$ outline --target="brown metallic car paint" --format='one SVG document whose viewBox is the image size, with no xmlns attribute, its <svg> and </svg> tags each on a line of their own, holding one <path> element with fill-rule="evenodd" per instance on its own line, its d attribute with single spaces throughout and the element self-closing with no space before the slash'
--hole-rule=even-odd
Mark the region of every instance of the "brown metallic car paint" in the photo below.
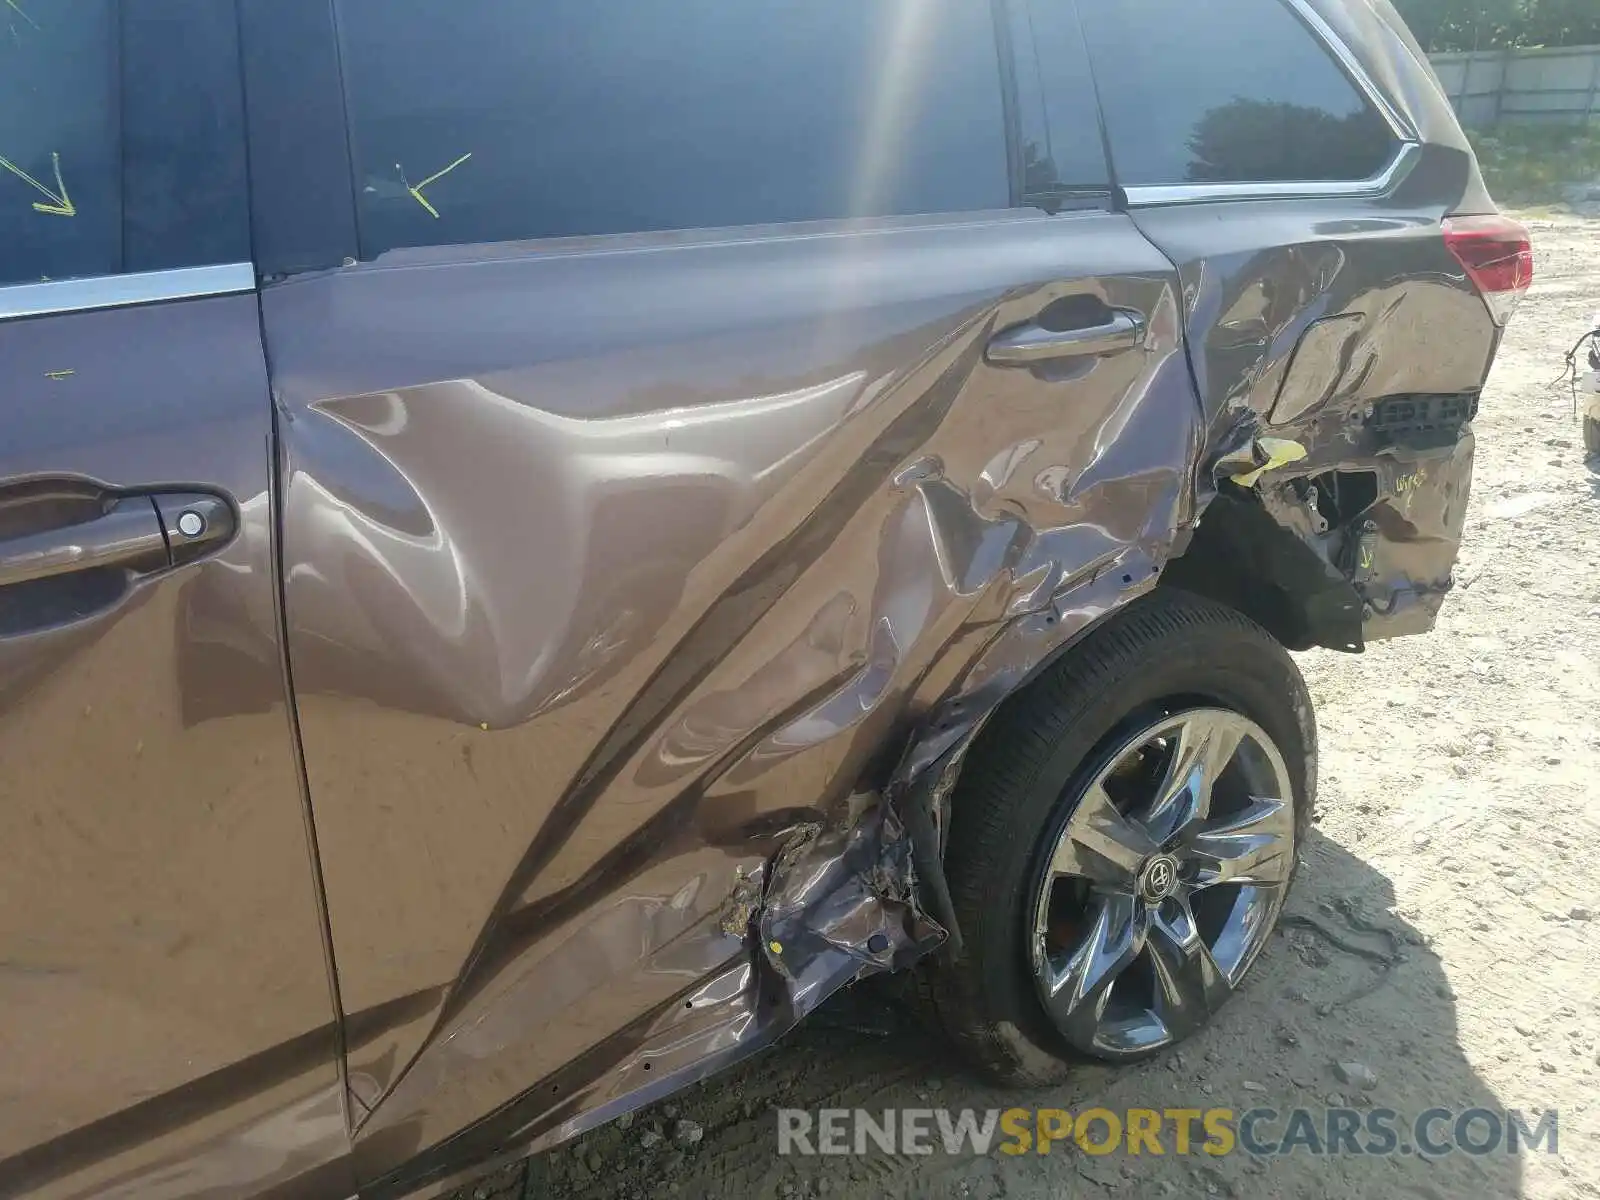
<svg viewBox="0 0 1600 1200">
<path fill-rule="evenodd" d="M 1283 201 L 1142 210 L 1134 216 L 1141 230 L 1173 257 L 1183 280 L 1190 353 L 1207 410 L 1208 450 L 1203 476 L 1213 486 L 1260 462 L 1237 454 L 1261 437 L 1288 439 L 1306 449 L 1305 458 L 1269 473 L 1256 485 L 1269 513 L 1352 583 L 1365 639 L 1430 630 L 1451 580 L 1469 493 L 1474 441 L 1469 421 L 1430 439 L 1390 439 L 1368 427 L 1376 405 L 1403 396 L 1475 398 L 1487 374 L 1499 336 L 1488 311 L 1444 245 L 1440 233 L 1445 204 L 1401 208 L 1392 201 Z M 1305 483 L 1333 472 L 1375 474 L 1376 494 L 1370 507 L 1328 518 L 1305 500 Z M 1371 561 L 1364 569 L 1351 558 L 1365 529 Z"/>
<path fill-rule="evenodd" d="M 237 498 L 240 532 L 210 561 L 132 580 L 121 576 L 77 619 L 51 617 L 69 603 L 57 590 L 0 596 L 0 1145 L 0 1196 L 148 1198 L 253 1195 L 346 1153 L 336 1038 L 278 636 L 271 504 L 270 408 L 255 296 L 237 296 L 0 323 L 0 377 L 6 384 L 0 500 L 52 479 L 57 490 L 214 491 Z M 32 519 L 13 504 L 9 521 Z"/>
<path fill-rule="evenodd" d="M 351 1088 L 373 1112 L 356 1134 L 361 1177 L 376 1179 L 590 1051 L 594 1076 L 556 1085 L 521 1134 L 536 1139 L 596 1103 L 687 1061 L 671 1022 L 653 1042 L 626 1033 L 640 1015 L 678 1005 L 710 976 L 741 976 L 720 1041 L 764 1038 L 853 974 L 905 959 L 937 938 L 910 898 L 869 893 L 838 933 L 837 962 L 800 945 L 752 963 L 747 925 L 756 899 L 775 907 L 773 859 L 822 831 L 857 828 L 892 775 L 905 737 L 975 681 L 986 651 L 1040 621 L 1039 654 L 1083 620 L 1066 618 L 1079 591 L 1114 573 L 1122 595 L 1145 589 L 1181 521 L 1199 446 L 1171 267 L 1121 216 L 1091 211 L 595 240 L 589 244 L 416 251 L 266 289 L 261 300 L 285 447 L 284 554 L 289 646 L 345 1011 L 410 1002 L 408 1019 L 351 1045 Z M 1065 296 L 1090 294 L 1147 318 L 1143 349 L 1019 370 L 985 363 L 987 338 Z M 789 998 L 774 1015 L 756 1007 L 773 994 Z"/>
<path fill-rule="evenodd" d="M 200 491 L 230 498 L 239 532 L 203 563 L 118 579 L 87 616 L 0 632 L 0 1196 L 343 1198 L 437 1191 L 464 1171 L 571 1136 L 766 1045 L 847 981 L 909 963 L 959 930 L 940 918 L 940 801 L 989 711 L 1106 615 L 1195 562 L 1207 533 L 1246 509 L 1313 560 L 1353 614 L 1336 645 L 1427 628 L 1449 584 L 1471 474 L 1471 422 L 1428 436 L 1386 434 L 1371 412 L 1405 397 L 1477 397 L 1499 335 L 1438 235 L 1443 215 L 1492 207 L 1458 127 L 1387 2 L 1314 2 L 1425 144 L 1395 193 L 1382 199 L 1258 201 L 1044 215 L 1029 212 L 420 250 L 270 282 L 259 294 L 0 323 L 0 376 L 9 385 L 0 484 L 48 478 L 110 494 Z M 1085 295 L 1145 317 L 1143 346 L 1022 369 L 987 361 L 992 336 Z M 1371 502 L 1330 512 L 1307 489 L 1369 475 Z M 1250 482 L 1277 438 L 1306 452 Z"/>
</svg>

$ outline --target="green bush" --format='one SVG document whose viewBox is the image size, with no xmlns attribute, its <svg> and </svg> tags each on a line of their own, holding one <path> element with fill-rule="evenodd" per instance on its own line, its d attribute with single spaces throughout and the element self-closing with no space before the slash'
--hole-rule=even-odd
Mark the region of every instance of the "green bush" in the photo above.
<svg viewBox="0 0 1600 1200">
<path fill-rule="evenodd" d="M 1491 193 L 1503 205 L 1554 205 L 1563 202 L 1563 193 L 1569 185 L 1600 179 L 1600 122 L 1583 125 L 1503 125 L 1491 131 L 1469 131 Z"/>
<path fill-rule="evenodd" d="M 1488 49 L 1507 46 L 1545 46 L 1600 44 L 1600 7 L 1592 0 L 1396 0 L 1396 6 L 1424 48 L 1431 51 Z"/>
</svg>

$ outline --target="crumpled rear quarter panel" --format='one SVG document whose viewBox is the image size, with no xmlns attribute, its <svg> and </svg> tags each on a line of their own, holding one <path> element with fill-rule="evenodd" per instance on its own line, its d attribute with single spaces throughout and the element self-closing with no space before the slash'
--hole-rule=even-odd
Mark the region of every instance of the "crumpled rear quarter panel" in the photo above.
<svg viewBox="0 0 1600 1200">
<path fill-rule="evenodd" d="M 1427 631 L 1451 586 L 1470 489 L 1474 445 L 1471 421 L 1500 336 L 1487 308 L 1444 243 L 1440 225 L 1451 205 L 1427 194 L 1453 195 L 1453 177 L 1429 179 L 1425 163 L 1406 185 L 1423 196 L 1352 200 L 1260 202 L 1151 209 L 1134 215 L 1141 229 L 1177 263 L 1183 285 L 1190 352 L 1206 410 L 1206 446 L 1197 501 L 1203 511 L 1216 491 L 1244 484 L 1282 527 L 1314 549 L 1334 586 L 1347 593 L 1352 622 L 1322 643 L 1355 650 L 1368 640 Z M 1287 443 L 1298 458 L 1275 464 L 1271 452 Z M 1346 498 L 1343 508 L 1330 504 L 1331 475 Z"/>
</svg>

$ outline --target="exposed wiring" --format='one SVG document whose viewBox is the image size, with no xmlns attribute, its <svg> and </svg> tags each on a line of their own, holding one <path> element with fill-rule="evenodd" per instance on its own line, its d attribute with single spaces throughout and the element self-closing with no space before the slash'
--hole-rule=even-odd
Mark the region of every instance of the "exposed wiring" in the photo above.
<svg viewBox="0 0 1600 1200">
<path fill-rule="evenodd" d="M 1579 356 L 1585 346 L 1589 345 L 1589 365 L 1600 372 L 1600 328 L 1596 328 L 1583 335 L 1564 356 L 1564 368 L 1560 376 L 1553 382 L 1553 386 L 1559 386 L 1564 383 L 1569 386 L 1572 402 L 1572 413 L 1575 420 L 1578 414 L 1578 406 Z"/>
</svg>

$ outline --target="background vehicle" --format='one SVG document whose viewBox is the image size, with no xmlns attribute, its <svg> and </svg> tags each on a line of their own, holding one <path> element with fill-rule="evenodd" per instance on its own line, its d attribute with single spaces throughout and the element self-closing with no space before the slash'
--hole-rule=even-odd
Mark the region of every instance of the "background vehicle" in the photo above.
<svg viewBox="0 0 1600 1200">
<path fill-rule="evenodd" d="M 1310 707 L 1285 649 L 1425 631 L 1448 588 L 1471 472 L 1470 418 L 1503 322 L 1528 279 L 1526 236 L 1495 212 L 1453 116 L 1387 4 L 1243 0 L 1205 6 L 902 0 L 525 6 L 408 0 L 61 0 L 45 13 L 22 3 L 0 48 L 0 377 L 7 385 L 0 497 L 0 1192 L 41 1196 L 400 1195 L 601 1122 L 767 1044 L 842 984 L 939 953 L 925 980 L 939 1016 L 980 1061 L 1011 1079 L 1054 1075 L 1072 1050 L 1114 1059 L 1149 1053 L 1204 1021 L 1249 968 L 1280 906 L 1315 789 Z"/>
</svg>

